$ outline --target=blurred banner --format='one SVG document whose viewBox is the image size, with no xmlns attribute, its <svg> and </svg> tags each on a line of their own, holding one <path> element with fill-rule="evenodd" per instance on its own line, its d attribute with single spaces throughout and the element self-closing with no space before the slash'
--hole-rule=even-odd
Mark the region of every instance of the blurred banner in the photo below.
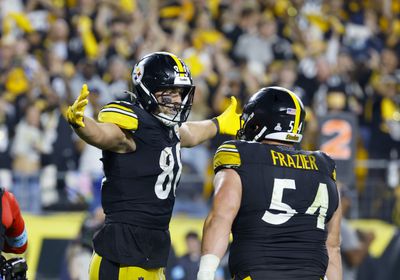
<svg viewBox="0 0 400 280">
<path fill-rule="evenodd" d="M 357 280 L 391 280 L 400 279 L 400 233 L 399 228 L 380 220 L 371 220 L 355 220 L 350 222 L 353 227 L 360 230 L 373 232 L 376 237 L 369 248 L 370 256 L 364 260 L 359 269 Z"/>
<path fill-rule="evenodd" d="M 28 234 L 28 249 L 26 255 L 28 266 L 28 279 L 60 279 L 61 272 L 65 263 L 65 251 L 70 241 L 76 239 L 80 229 L 86 213 L 79 213 L 62 213 L 43 215 L 31 215 L 23 212 Z"/>
<path fill-rule="evenodd" d="M 356 148 L 357 126 L 357 121 L 354 114 L 341 112 L 339 113 L 332 113 L 322 117 L 319 121 L 319 126 L 320 136 L 318 141 L 320 150 L 328 154 L 331 158 L 335 160 L 337 169 L 337 180 L 345 183 L 351 187 L 354 183 L 355 177 L 354 168 Z"/>
</svg>

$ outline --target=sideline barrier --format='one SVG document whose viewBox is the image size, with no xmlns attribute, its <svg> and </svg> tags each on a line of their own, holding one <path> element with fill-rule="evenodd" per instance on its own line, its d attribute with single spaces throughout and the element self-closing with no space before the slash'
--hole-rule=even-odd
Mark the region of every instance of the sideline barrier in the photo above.
<svg viewBox="0 0 400 280">
<path fill-rule="evenodd" d="M 23 213 L 27 228 L 29 244 L 28 249 L 25 255 L 28 263 L 28 279 L 59 279 L 56 275 L 60 273 L 65 260 L 65 250 L 70 241 L 77 237 L 86 214 L 85 212 L 78 212 L 70 213 L 65 212 L 61 213 L 54 213 L 43 215 L 34 215 Z M 179 215 L 172 218 L 170 229 L 172 238 L 172 242 L 176 253 L 179 256 L 184 254 L 186 250 L 185 235 L 189 230 L 194 230 L 201 234 L 204 219 L 195 219 Z"/>
<path fill-rule="evenodd" d="M 59 279 L 62 268 L 65 264 L 65 250 L 71 240 L 73 240 L 77 237 L 86 214 L 85 212 L 80 212 L 68 213 L 65 212 L 61 213 L 53 213 L 39 216 L 23 213 L 28 233 L 29 244 L 27 253 L 25 255 L 29 268 L 27 275 L 29 279 Z M 388 253 L 392 252 L 397 240 L 399 237 L 399 231 L 397 227 L 380 220 L 353 220 L 349 223 L 356 228 L 375 232 L 375 239 L 371 245 L 370 252 L 372 261 L 369 268 L 375 270 L 379 270 L 379 267 L 385 267 L 387 272 L 390 268 L 392 258 L 387 258 Z M 185 236 L 188 231 L 197 231 L 201 236 L 204 219 L 188 217 L 184 215 L 177 215 L 172 218 L 170 228 L 172 242 L 177 256 L 183 255 L 186 251 Z M 400 259 L 400 251 L 392 257 Z M 379 278 L 370 278 L 375 280 Z"/>
</svg>

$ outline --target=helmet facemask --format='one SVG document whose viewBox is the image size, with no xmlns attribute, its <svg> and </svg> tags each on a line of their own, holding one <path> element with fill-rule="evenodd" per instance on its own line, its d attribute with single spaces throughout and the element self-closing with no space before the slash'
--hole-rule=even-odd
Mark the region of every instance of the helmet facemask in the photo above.
<svg viewBox="0 0 400 280">
<path fill-rule="evenodd" d="M 193 101 L 194 93 L 194 87 L 174 87 L 176 88 L 163 89 L 155 94 L 158 106 L 157 107 L 152 114 L 167 126 L 173 126 L 182 123 L 186 121 L 190 113 Z M 174 102 L 172 95 L 177 92 L 180 96 L 180 102 Z"/>
<path fill-rule="evenodd" d="M 253 112 L 249 114 L 247 113 L 243 113 L 240 118 L 241 118 L 241 126 L 237 133 L 236 137 L 240 140 L 251 141 L 262 141 L 267 133 L 267 128 L 268 127 L 257 124 L 257 117 L 254 112 Z"/>
</svg>

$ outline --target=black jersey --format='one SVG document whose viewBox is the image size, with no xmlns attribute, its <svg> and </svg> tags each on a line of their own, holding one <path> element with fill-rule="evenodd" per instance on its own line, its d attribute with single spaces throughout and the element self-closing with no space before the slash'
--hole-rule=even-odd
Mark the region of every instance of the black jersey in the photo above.
<svg viewBox="0 0 400 280">
<path fill-rule="evenodd" d="M 165 266 L 167 260 L 170 244 L 170 240 L 168 228 L 171 217 L 175 199 L 175 189 L 179 181 L 182 168 L 180 157 L 179 127 L 166 127 L 160 121 L 137 105 L 124 102 L 113 102 L 102 109 L 99 116 L 101 121 L 110 121 L 117 119 L 116 123 L 131 133 L 137 148 L 135 152 L 127 153 L 116 153 L 104 150 L 102 159 L 105 175 L 102 185 L 102 205 L 106 216 L 105 225 L 94 240 L 95 249 L 98 254 L 112 261 L 128 265 L 134 265 L 148 268 Z"/>
<path fill-rule="evenodd" d="M 240 176 L 242 185 L 242 195 L 241 206 L 232 226 L 233 242 L 230 249 L 230 270 L 233 275 L 249 272 L 253 280 L 282 279 L 288 280 L 295 279 L 319 279 L 325 275 L 328 263 L 328 257 L 325 244 L 327 237 L 326 223 L 330 220 L 338 205 L 338 193 L 335 181 L 335 164 L 328 156 L 320 152 L 309 152 L 281 146 L 262 144 L 257 142 L 229 141 L 220 146 L 214 157 L 214 168 L 216 173 L 223 168 L 234 168 Z"/>
</svg>

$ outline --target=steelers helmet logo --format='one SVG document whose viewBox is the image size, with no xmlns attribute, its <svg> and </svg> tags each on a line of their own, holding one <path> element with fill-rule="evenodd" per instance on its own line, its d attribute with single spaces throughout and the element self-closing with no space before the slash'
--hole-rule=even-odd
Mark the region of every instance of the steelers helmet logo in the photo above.
<svg viewBox="0 0 400 280">
<path fill-rule="evenodd" d="M 136 65 L 132 73 L 132 78 L 134 83 L 136 84 L 140 83 L 140 82 L 142 78 L 144 73 L 144 69 L 143 65 Z"/>
</svg>

